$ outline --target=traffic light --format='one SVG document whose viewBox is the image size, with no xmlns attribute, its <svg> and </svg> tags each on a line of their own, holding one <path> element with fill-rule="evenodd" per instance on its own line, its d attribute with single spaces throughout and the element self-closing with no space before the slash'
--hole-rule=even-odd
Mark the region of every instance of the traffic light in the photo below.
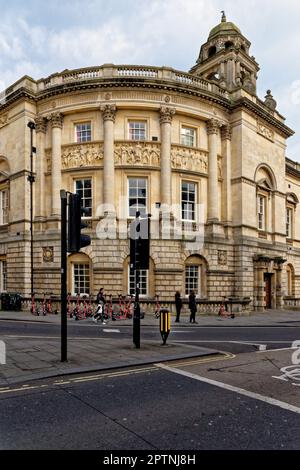
<svg viewBox="0 0 300 470">
<path fill-rule="evenodd" d="M 141 219 L 137 218 L 131 222 L 130 229 L 130 264 L 132 268 L 137 270 L 144 269 L 149 269 L 150 243 L 150 218 Z"/>
<path fill-rule="evenodd" d="M 84 223 L 81 218 L 85 213 L 85 209 L 81 207 L 81 196 L 77 194 L 73 194 L 69 194 L 68 217 L 68 253 L 75 253 L 79 252 L 81 248 L 85 247 L 91 244 L 91 240 L 90 236 L 81 234 L 81 229 L 86 228 L 87 224 Z"/>
</svg>

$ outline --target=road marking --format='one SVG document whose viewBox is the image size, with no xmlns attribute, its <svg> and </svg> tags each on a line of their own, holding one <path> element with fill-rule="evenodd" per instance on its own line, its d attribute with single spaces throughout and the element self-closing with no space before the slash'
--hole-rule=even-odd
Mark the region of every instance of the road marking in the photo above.
<svg viewBox="0 0 300 470">
<path fill-rule="evenodd" d="M 207 383 L 214 386 L 221 388 L 258 400 L 262 401 L 268 404 L 276 406 L 286 410 L 300 414 L 300 408 L 296 406 L 265 396 L 237 387 L 217 381 L 185 371 L 180 370 L 166 365 L 161 363 L 157 363 L 156 366 L 167 371 L 181 375 L 201 382 Z"/>
<path fill-rule="evenodd" d="M 190 365 L 194 365 L 212 362 L 223 360 L 234 359 L 236 356 L 234 354 L 228 353 L 223 353 L 217 355 L 213 357 L 209 357 L 205 358 L 197 359 L 190 361 L 184 360 L 176 362 L 172 362 L 172 364 L 183 367 Z"/>
<path fill-rule="evenodd" d="M 25 387 L 27 388 L 21 387 L 22 388 L 12 389 L 2 390 L 1 389 L 0 394 L 3 394 L 13 392 L 21 391 L 25 392 L 24 391 L 36 389 L 41 388 L 40 386 L 32 386 L 30 387 Z"/>
<path fill-rule="evenodd" d="M 264 352 L 276 352 L 289 350 L 294 349 L 298 349 L 296 348 L 291 347 L 287 348 L 273 349 L 270 349 Z M 262 352 L 264 351 L 257 351 L 257 353 Z"/>
<path fill-rule="evenodd" d="M 103 332 L 108 333 L 120 333 L 120 330 L 116 329 L 103 329 Z"/>
</svg>

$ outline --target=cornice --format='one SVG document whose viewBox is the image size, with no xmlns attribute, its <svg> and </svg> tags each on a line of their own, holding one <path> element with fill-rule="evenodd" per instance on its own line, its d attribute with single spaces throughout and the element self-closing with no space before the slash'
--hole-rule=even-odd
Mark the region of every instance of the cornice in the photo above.
<svg viewBox="0 0 300 470">
<path fill-rule="evenodd" d="M 300 179 L 300 171 L 299 171 L 292 167 L 287 163 L 286 164 L 286 173 L 290 175 L 294 176 Z"/>
<path fill-rule="evenodd" d="M 134 88 L 160 90 L 194 96 L 219 105 L 232 112 L 240 108 L 244 108 L 263 119 L 274 127 L 285 137 L 289 137 L 293 135 L 294 131 L 274 117 L 271 112 L 259 105 L 253 102 L 248 97 L 243 97 L 234 102 L 212 91 L 200 89 L 196 86 L 192 84 L 186 84 L 179 82 L 175 83 L 165 79 L 138 78 L 129 76 L 127 77 L 101 78 L 91 79 L 73 83 L 65 83 L 45 89 L 36 93 L 24 87 L 18 89 L 14 92 L 8 95 L 6 102 L 0 105 L 0 110 L 4 109 L 21 98 L 29 99 L 38 102 L 48 98 L 60 95 L 72 93 L 79 91 L 95 89 L 119 88 Z"/>
<path fill-rule="evenodd" d="M 261 107 L 255 103 L 254 103 L 246 97 L 242 97 L 232 104 L 231 108 L 233 112 L 239 108 L 245 108 L 254 113 L 255 115 L 260 117 L 273 126 L 280 132 L 282 133 L 284 137 L 290 137 L 294 135 L 294 131 L 284 124 L 279 121 L 270 114 L 270 111 L 265 110 Z"/>
</svg>

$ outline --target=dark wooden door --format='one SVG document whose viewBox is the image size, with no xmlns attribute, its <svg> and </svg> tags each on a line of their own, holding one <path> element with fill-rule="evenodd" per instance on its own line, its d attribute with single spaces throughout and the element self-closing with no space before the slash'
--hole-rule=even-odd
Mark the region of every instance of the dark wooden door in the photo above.
<svg viewBox="0 0 300 470">
<path fill-rule="evenodd" d="M 264 285 L 265 303 L 265 308 L 268 309 L 272 308 L 271 286 L 272 276 L 272 274 L 265 273 L 264 276 Z"/>
</svg>

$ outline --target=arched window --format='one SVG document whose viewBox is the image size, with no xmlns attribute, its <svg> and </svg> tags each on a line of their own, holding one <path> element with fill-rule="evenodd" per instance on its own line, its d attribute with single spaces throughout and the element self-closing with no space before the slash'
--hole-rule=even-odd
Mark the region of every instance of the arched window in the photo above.
<svg viewBox="0 0 300 470">
<path fill-rule="evenodd" d="M 186 259 L 185 264 L 185 269 L 184 273 L 185 279 L 184 278 L 185 292 L 185 296 L 187 296 L 193 291 L 195 292 L 196 296 L 202 298 L 206 297 L 207 287 L 206 275 L 207 269 L 207 264 L 206 260 L 202 257 L 197 255 L 193 255 Z"/>
<path fill-rule="evenodd" d="M 92 276 L 92 263 L 90 258 L 86 254 L 80 253 L 79 253 L 68 256 L 68 289 L 72 295 L 93 295 Z"/>
</svg>

